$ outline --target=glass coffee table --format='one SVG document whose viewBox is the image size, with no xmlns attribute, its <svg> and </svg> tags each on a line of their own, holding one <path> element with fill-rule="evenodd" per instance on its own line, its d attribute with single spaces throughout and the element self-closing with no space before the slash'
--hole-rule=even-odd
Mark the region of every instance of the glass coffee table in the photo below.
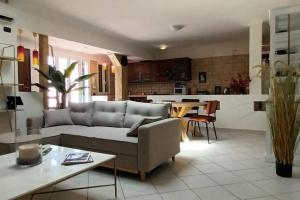
<svg viewBox="0 0 300 200">
<path fill-rule="evenodd" d="M 0 200 L 15 199 L 29 195 L 33 198 L 34 195 L 41 194 L 63 192 L 67 191 L 110 186 L 114 186 L 115 190 L 115 197 L 117 197 L 116 170 L 115 160 L 117 156 L 106 154 L 87 151 L 51 145 L 47 146 L 53 149 L 47 154 L 43 156 L 43 159 L 41 164 L 32 167 L 22 168 L 16 165 L 16 153 L 12 153 L 0 156 Z M 51 191 L 39 192 L 37 191 L 56 184 L 92 169 L 99 167 L 102 164 L 109 161 L 114 161 L 114 184 L 98 185 L 82 187 Z M 60 165 L 68 153 L 80 153 L 82 152 L 90 152 L 94 162 L 75 165 Z"/>
</svg>

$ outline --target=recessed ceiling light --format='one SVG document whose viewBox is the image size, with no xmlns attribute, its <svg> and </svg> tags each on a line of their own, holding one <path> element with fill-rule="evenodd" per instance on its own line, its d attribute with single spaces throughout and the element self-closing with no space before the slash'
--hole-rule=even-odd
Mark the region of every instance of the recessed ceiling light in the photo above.
<svg viewBox="0 0 300 200">
<path fill-rule="evenodd" d="M 174 24 L 176 25 L 172 25 L 172 27 L 174 31 L 178 31 L 182 30 L 185 26 L 186 25 L 178 24 Z"/>
<path fill-rule="evenodd" d="M 159 46 L 160 50 L 164 50 L 168 48 L 169 47 L 165 44 L 163 44 Z"/>
</svg>

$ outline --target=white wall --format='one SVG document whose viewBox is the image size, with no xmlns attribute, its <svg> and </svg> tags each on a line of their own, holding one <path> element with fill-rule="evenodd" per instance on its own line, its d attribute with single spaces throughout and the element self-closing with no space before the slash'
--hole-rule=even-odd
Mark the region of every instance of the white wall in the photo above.
<svg viewBox="0 0 300 200">
<path fill-rule="evenodd" d="M 266 100 L 266 96 L 262 96 L 258 98 L 256 96 L 246 95 L 148 95 L 147 98 L 155 101 L 168 100 L 174 100 L 180 103 L 182 99 L 199 99 L 200 101 L 215 100 L 220 101 L 220 110 L 217 111 L 217 118 L 216 127 L 218 128 L 235 129 L 239 129 L 261 131 L 265 131 L 267 126 L 267 120 L 266 122 L 265 112 L 254 112 L 254 106 L 253 104 L 254 100 L 262 101 Z"/>
<path fill-rule="evenodd" d="M 250 94 L 255 95 L 260 95 L 262 90 L 261 87 L 261 78 L 257 76 L 259 72 L 260 68 L 253 68 L 254 66 L 261 65 L 262 63 L 262 26 L 263 22 L 262 21 L 258 21 L 250 24 L 250 29 L 249 46 L 249 50 L 252 54 L 249 54 L 249 76 L 251 77 L 252 81 L 251 81 L 249 86 Z"/>
<path fill-rule="evenodd" d="M 209 43 L 210 44 L 204 43 L 196 43 L 196 44 L 184 47 L 173 47 L 175 48 L 169 47 L 171 48 L 161 51 L 157 51 L 156 54 L 155 58 L 158 59 L 176 58 L 180 57 L 201 58 L 213 57 L 224 56 L 235 55 L 248 54 L 249 52 L 249 42 L 248 37 L 243 37 L 245 38 L 239 38 L 235 40 L 228 40 L 223 42 Z"/>
</svg>

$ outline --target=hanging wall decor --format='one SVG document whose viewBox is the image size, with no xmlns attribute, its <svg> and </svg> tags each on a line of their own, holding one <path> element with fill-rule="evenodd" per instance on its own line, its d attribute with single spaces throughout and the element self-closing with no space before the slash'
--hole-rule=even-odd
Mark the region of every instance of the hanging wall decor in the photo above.
<svg viewBox="0 0 300 200">
<path fill-rule="evenodd" d="M 17 55 L 18 61 L 23 62 L 24 62 L 25 55 L 24 50 L 24 46 L 22 44 L 22 29 L 18 29 L 19 39 L 19 44 L 17 48 Z"/>
<path fill-rule="evenodd" d="M 33 32 L 33 36 L 35 41 L 35 48 L 32 53 L 32 59 L 33 57 L 32 61 L 32 64 L 35 65 L 39 65 L 39 53 L 37 49 L 37 33 Z"/>
</svg>

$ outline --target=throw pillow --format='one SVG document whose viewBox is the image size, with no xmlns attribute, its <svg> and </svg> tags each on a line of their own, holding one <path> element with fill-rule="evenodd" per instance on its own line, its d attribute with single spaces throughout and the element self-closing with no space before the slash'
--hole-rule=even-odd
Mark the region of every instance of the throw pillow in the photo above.
<svg viewBox="0 0 300 200">
<path fill-rule="evenodd" d="M 91 126 L 92 124 L 92 116 L 94 104 L 94 102 L 91 102 L 87 103 L 69 103 L 70 112 L 71 114 L 71 118 L 74 124 L 77 125 Z"/>
<path fill-rule="evenodd" d="M 57 126 L 62 125 L 73 125 L 73 123 L 70 114 L 70 110 L 68 109 L 59 109 L 61 110 L 48 111 L 44 110 L 43 112 L 44 112 L 45 123 L 45 127 Z"/>
<path fill-rule="evenodd" d="M 137 122 L 131 126 L 128 133 L 127 132 L 127 136 L 132 137 L 138 137 L 138 128 L 143 125 L 155 122 L 163 119 L 161 118 L 163 117 L 146 117 L 148 118 L 144 118 Z"/>
<path fill-rule="evenodd" d="M 137 137 L 138 135 L 138 128 L 143 125 L 144 119 L 141 120 L 137 122 L 131 126 L 128 133 L 127 132 L 127 136 L 132 137 Z"/>
</svg>

